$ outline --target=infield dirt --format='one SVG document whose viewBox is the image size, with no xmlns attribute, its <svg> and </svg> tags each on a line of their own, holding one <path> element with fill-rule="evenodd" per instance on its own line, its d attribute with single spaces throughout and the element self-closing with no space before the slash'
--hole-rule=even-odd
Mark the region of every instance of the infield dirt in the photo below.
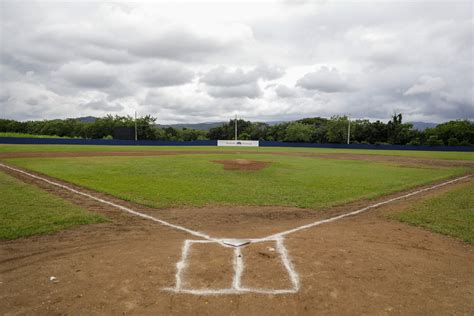
<svg viewBox="0 0 474 316">
<path fill-rule="evenodd" d="M 222 160 L 212 161 L 223 165 L 225 170 L 260 170 L 264 168 L 270 164 L 270 162 L 258 161 L 249 160 L 245 159 L 235 159 L 231 160 Z"/>
<path fill-rule="evenodd" d="M 384 213 L 401 211 L 413 203 L 467 184 L 470 179 L 372 210 L 360 215 L 292 234 L 285 238 L 285 243 L 301 281 L 301 289 L 296 294 L 280 295 L 245 294 L 240 295 L 200 296 L 167 292 L 162 289 L 175 286 L 176 262 L 180 261 L 182 241 L 193 237 L 186 234 L 144 219 L 132 216 L 84 197 L 16 173 L 8 172 L 16 177 L 93 211 L 105 214 L 111 221 L 107 223 L 83 226 L 51 235 L 0 242 L 1 261 L 0 314 L 83 314 L 85 310 L 89 314 L 265 314 L 270 315 L 333 314 L 471 314 L 474 310 L 474 266 L 474 247 L 454 239 L 385 219 Z M 372 204 L 377 201 L 362 201 L 320 211 L 275 207 L 216 207 L 157 210 L 134 204 L 88 190 L 74 187 L 81 190 L 162 219 L 219 237 L 260 237 Z M 255 287 L 286 286 L 286 275 L 277 266 L 270 244 L 254 244 L 242 250 L 250 263 L 242 280 Z M 198 286 L 209 286 L 228 281 L 232 256 L 210 246 L 193 252 L 194 272 L 183 281 Z M 58 283 L 50 282 L 49 276 L 56 276 Z"/>
</svg>

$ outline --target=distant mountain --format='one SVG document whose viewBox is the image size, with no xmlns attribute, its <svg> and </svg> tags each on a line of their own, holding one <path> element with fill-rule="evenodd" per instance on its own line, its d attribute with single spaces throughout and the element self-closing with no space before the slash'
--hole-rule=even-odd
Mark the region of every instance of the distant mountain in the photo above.
<svg viewBox="0 0 474 316">
<path fill-rule="evenodd" d="M 162 128 L 171 127 L 178 129 L 186 128 L 187 129 L 193 129 L 207 131 L 215 127 L 221 126 L 227 122 L 204 122 L 202 123 L 192 123 L 170 124 L 157 124 L 154 126 Z M 428 128 L 434 128 L 439 124 L 427 122 L 408 122 L 413 124 L 413 128 L 418 130 L 423 131 Z M 93 122 L 98 118 L 91 116 L 84 117 L 80 117 L 75 119 L 84 122 L 89 123 Z M 271 126 L 287 122 L 292 122 L 290 121 L 266 121 L 266 123 Z"/>
<path fill-rule="evenodd" d="M 269 121 L 265 122 L 265 123 L 271 126 L 277 125 L 283 123 L 288 122 L 290 121 Z"/>
<path fill-rule="evenodd" d="M 413 124 L 413 128 L 417 130 L 423 131 L 428 128 L 433 128 L 437 126 L 438 125 L 437 123 L 423 122 L 408 122 L 412 124 Z"/>
<path fill-rule="evenodd" d="M 171 127 L 179 129 L 185 128 L 190 129 L 202 130 L 207 131 L 215 127 L 221 126 L 226 123 L 228 123 L 228 121 L 226 122 L 215 122 L 193 123 L 171 124 L 166 125 L 164 124 L 156 124 L 157 127 L 165 128 L 167 127 Z M 287 121 L 267 121 L 269 122 L 264 122 L 271 126 L 279 124 L 286 122 Z M 259 122 L 257 121 L 252 121 L 255 122 Z"/>
<path fill-rule="evenodd" d="M 179 129 L 185 128 L 190 129 L 202 130 L 206 131 L 214 127 L 217 127 L 222 125 L 227 122 L 204 122 L 202 123 L 192 123 L 170 124 L 155 124 L 156 127 L 166 128 L 167 127 L 171 127 Z M 95 121 L 97 118 L 93 116 L 87 116 L 85 117 L 74 118 L 76 120 L 87 123 L 91 123 Z"/>
<path fill-rule="evenodd" d="M 161 124 L 156 124 L 155 126 L 162 128 L 171 127 L 178 129 L 183 129 L 181 128 L 200 130 L 206 131 L 211 129 L 212 128 L 216 127 L 221 126 L 227 122 L 205 122 L 203 123 L 192 123 L 172 124 L 167 124 L 169 125 Z"/>
<path fill-rule="evenodd" d="M 85 116 L 87 117 L 82 117 L 76 118 L 76 120 L 86 123 L 90 123 L 94 122 L 97 118 L 92 116 Z"/>
</svg>

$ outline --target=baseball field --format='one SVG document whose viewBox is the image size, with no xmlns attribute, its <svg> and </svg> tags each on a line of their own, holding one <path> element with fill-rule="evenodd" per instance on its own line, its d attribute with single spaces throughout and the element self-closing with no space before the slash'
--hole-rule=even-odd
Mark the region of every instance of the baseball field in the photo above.
<svg viewBox="0 0 474 316">
<path fill-rule="evenodd" d="M 328 314 L 472 314 L 474 306 L 474 152 L 446 152 L 298 148 L 257 148 L 43 145 L 0 145 L 0 314 L 81 314 L 86 308 L 89 314 L 271 314 L 275 315 Z"/>
</svg>

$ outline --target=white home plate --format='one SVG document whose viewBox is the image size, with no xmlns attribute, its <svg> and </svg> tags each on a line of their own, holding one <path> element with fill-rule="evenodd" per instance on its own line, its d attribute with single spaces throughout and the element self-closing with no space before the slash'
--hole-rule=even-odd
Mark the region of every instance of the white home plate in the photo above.
<svg viewBox="0 0 474 316">
<path fill-rule="evenodd" d="M 221 241 L 223 242 L 221 243 L 235 247 L 240 247 L 245 245 L 250 244 L 250 240 L 240 239 L 225 239 Z"/>
</svg>

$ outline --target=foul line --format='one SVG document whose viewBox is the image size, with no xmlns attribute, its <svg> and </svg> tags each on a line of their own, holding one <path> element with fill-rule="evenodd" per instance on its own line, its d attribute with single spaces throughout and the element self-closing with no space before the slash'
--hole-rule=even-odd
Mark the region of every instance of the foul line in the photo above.
<svg viewBox="0 0 474 316">
<path fill-rule="evenodd" d="M 347 217 L 353 216 L 374 208 L 424 192 L 438 188 L 470 177 L 470 174 L 441 183 L 377 203 L 358 210 L 321 220 L 278 233 L 261 238 L 248 239 L 251 243 L 256 243 L 268 241 L 272 241 L 276 242 L 276 248 L 280 255 L 283 266 L 286 268 L 292 287 L 288 289 L 272 289 L 252 288 L 242 287 L 241 280 L 245 268 L 242 251 L 239 246 L 234 248 L 234 260 L 233 262 L 234 274 L 231 287 L 222 289 L 197 289 L 187 288 L 183 286 L 182 276 L 183 272 L 188 266 L 187 261 L 192 243 L 217 243 L 225 247 L 233 248 L 223 242 L 227 239 L 221 238 L 213 238 L 206 234 L 183 227 L 131 209 L 121 205 L 102 199 L 90 194 L 82 192 L 68 186 L 52 181 L 40 176 L 0 163 L 0 167 L 14 171 L 45 182 L 77 194 L 114 207 L 131 214 L 160 223 L 165 226 L 188 233 L 196 237 L 202 238 L 199 240 L 185 240 L 182 250 L 181 259 L 176 265 L 176 277 L 175 287 L 165 289 L 178 293 L 183 293 L 199 295 L 211 295 L 234 294 L 252 293 L 267 294 L 283 294 L 296 293 L 300 287 L 300 283 L 298 274 L 294 268 L 284 243 L 284 237 L 290 234 Z"/>
<path fill-rule="evenodd" d="M 47 179 L 24 171 L 4 164 L 0 162 L 0 167 L 15 171 L 28 176 L 45 182 L 72 192 L 92 199 L 97 201 L 117 208 L 134 215 L 154 221 L 166 226 L 182 231 L 186 232 L 192 235 L 208 240 L 216 241 L 217 240 L 203 233 L 199 232 L 177 225 L 173 224 L 149 215 L 135 211 L 129 208 L 120 205 L 97 197 L 90 194 L 79 191 L 70 187 Z"/>
<path fill-rule="evenodd" d="M 285 231 L 262 238 L 262 240 L 281 237 L 303 230 L 307 229 L 323 224 L 328 223 L 347 217 L 353 216 L 374 208 L 396 201 L 404 199 L 417 194 L 439 188 L 450 184 L 470 177 L 472 175 L 468 175 L 457 178 L 426 188 L 414 191 L 410 193 L 397 197 L 393 198 L 371 205 L 358 210 L 343 214 L 333 217 L 308 224 L 304 225 Z"/>
<path fill-rule="evenodd" d="M 122 210 L 131 214 L 157 222 L 161 224 L 178 230 L 183 231 L 200 238 L 211 241 L 221 243 L 223 246 L 230 247 L 222 243 L 227 238 L 215 238 L 203 233 L 189 229 L 185 227 L 173 224 L 155 217 L 139 212 L 118 204 L 102 199 L 90 194 L 82 192 L 65 185 L 52 181 L 40 176 L 0 163 L 0 167 L 2 167 L 28 176 L 75 193 Z M 317 221 L 285 231 L 267 236 L 268 237 L 248 239 L 252 242 L 257 242 L 277 239 L 293 233 L 326 223 L 332 222 L 346 217 L 353 216 L 374 208 L 399 200 L 444 186 L 470 177 L 473 175 L 469 174 L 433 186 L 414 191 L 410 193 L 374 204 L 361 209 L 322 220 Z"/>
</svg>

